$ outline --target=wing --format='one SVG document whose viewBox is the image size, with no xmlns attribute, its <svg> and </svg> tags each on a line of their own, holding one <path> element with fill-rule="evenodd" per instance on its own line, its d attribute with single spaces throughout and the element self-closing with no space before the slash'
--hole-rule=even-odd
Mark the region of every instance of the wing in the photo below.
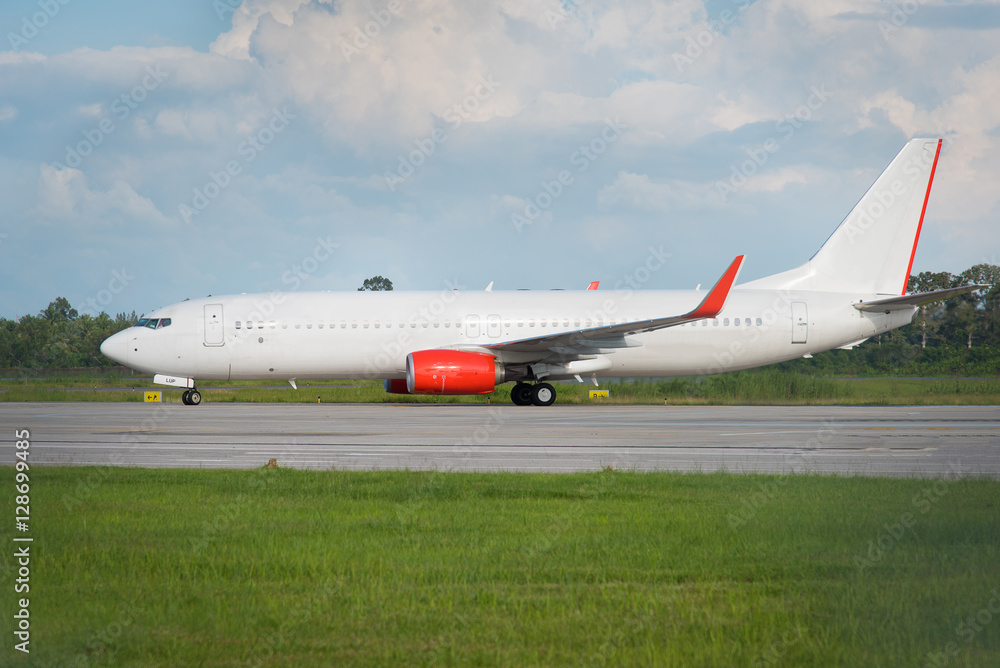
<svg viewBox="0 0 1000 668">
<path fill-rule="evenodd" d="M 924 293 L 918 293 L 854 304 L 855 308 L 861 311 L 872 312 L 882 312 L 889 313 L 890 311 L 903 310 L 977 290 L 991 287 L 987 285 L 970 285 L 961 287 L 938 290 Z"/>
<path fill-rule="evenodd" d="M 500 352 L 556 354 L 566 356 L 591 355 L 610 351 L 614 349 L 640 346 L 642 343 L 626 338 L 631 335 L 672 327 L 688 322 L 714 317 L 721 311 L 741 269 L 745 256 L 737 256 L 720 279 L 702 301 L 692 310 L 684 314 L 606 326 L 582 329 L 488 345 L 484 348 Z"/>
</svg>

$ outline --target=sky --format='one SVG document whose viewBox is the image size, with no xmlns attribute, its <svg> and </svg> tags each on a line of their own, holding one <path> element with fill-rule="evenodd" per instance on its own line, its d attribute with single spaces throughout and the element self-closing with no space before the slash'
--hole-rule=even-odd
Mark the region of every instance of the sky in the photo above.
<svg viewBox="0 0 1000 668">
<path fill-rule="evenodd" d="M 184 299 L 245 292 L 357 289 L 366 277 L 385 275 L 398 290 L 583 288 L 597 279 L 606 290 L 626 282 L 642 289 L 685 289 L 712 284 L 737 254 L 747 254 L 742 281 L 798 266 L 814 253 L 911 136 L 946 138 L 913 270 L 959 272 L 975 264 L 1000 262 L 1000 3 L 929 1 L 679 0 L 668 2 L 389 0 L 353 1 L 195 0 L 149 3 L 113 0 L 5 0 L 0 13 L 0 317 L 34 314 L 61 295 L 82 313 L 146 312 Z"/>
</svg>

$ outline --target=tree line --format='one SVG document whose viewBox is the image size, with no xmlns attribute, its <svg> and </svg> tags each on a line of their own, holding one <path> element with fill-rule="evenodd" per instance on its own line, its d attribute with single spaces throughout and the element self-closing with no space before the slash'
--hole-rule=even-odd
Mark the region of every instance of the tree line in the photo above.
<svg viewBox="0 0 1000 668">
<path fill-rule="evenodd" d="M 872 339 L 851 351 L 834 351 L 807 361 L 791 363 L 797 371 L 829 373 L 907 373 L 989 375 L 1000 373 L 1000 265 L 978 264 L 959 274 L 944 272 L 923 272 L 909 278 L 908 292 L 924 292 L 981 283 L 990 287 L 922 307 L 908 326 Z M 45 368 L 107 367 L 116 364 L 100 353 L 100 345 L 107 337 L 134 324 L 138 318 L 136 312 L 98 315 L 80 314 L 64 297 L 58 297 L 36 315 L 26 315 L 16 319 L 0 318 L 0 368 L 40 369 Z M 380 275 L 366 280 L 361 290 L 391 290 L 392 283 Z"/>
</svg>

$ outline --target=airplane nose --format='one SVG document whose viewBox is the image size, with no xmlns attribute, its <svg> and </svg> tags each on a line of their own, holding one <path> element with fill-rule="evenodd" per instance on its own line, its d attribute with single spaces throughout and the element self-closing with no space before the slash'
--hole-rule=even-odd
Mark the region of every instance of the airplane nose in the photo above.
<svg viewBox="0 0 1000 668">
<path fill-rule="evenodd" d="M 127 332 L 123 331 L 115 334 L 108 338 L 101 344 L 100 349 L 102 354 L 120 364 L 127 365 L 127 353 L 128 349 Z"/>
</svg>

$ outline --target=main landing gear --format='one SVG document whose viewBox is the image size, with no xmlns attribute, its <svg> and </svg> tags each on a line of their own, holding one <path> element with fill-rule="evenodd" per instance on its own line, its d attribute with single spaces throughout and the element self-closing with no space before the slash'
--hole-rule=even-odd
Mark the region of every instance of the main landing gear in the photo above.
<svg viewBox="0 0 1000 668">
<path fill-rule="evenodd" d="M 516 405 L 522 406 L 526 405 L 547 406 L 552 405 L 556 398 L 556 392 L 553 386 L 547 383 L 538 383 L 534 385 L 518 382 L 514 386 L 511 390 L 511 400 Z"/>
<path fill-rule="evenodd" d="M 185 405 L 199 405 L 201 402 L 201 393 L 195 389 L 185 390 L 182 396 L 182 403 Z"/>
</svg>

